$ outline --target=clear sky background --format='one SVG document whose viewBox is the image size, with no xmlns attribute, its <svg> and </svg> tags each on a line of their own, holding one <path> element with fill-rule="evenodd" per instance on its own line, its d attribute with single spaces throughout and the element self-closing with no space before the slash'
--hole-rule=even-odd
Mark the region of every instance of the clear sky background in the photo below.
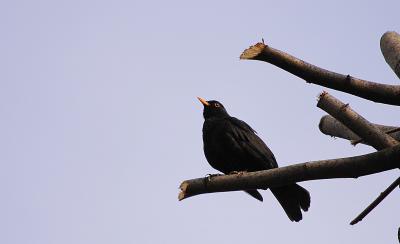
<svg viewBox="0 0 400 244">
<path fill-rule="evenodd" d="M 380 35 L 389 30 L 400 31 L 399 15 L 400 1 L 233 1 L 74 1 L 0 1 L 0 195 L 0 243 L 8 244 L 169 243 L 397 243 L 398 216 L 400 191 L 396 190 L 363 221 L 353 227 L 348 223 L 399 175 L 394 171 L 357 179 L 329 180 L 300 183 L 310 191 L 312 198 L 311 207 L 301 223 L 291 223 L 269 191 L 263 192 L 264 202 L 260 203 L 241 192 L 202 195 L 178 202 L 178 187 L 181 181 L 216 172 L 208 164 L 203 154 L 201 132 L 203 120 L 202 107 L 195 96 L 220 100 L 232 115 L 248 122 L 272 149 L 280 165 L 362 154 L 375 151 L 367 146 L 352 147 L 347 141 L 327 137 L 318 131 L 318 121 L 325 113 L 316 107 L 316 97 L 323 90 L 327 90 L 373 122 L 398 126 L 399 109 L 393 106 L 378 104 L 346 94 L 309 84 L 270 64 L 254 61 L 240 61 L 238 57 L 244 49 L 264 38 L 266 43 L 324 68 L 362 78 L 390 84 L 399 84 L 399 80 L 384 61 L 379 46 Z"/>
</svg>

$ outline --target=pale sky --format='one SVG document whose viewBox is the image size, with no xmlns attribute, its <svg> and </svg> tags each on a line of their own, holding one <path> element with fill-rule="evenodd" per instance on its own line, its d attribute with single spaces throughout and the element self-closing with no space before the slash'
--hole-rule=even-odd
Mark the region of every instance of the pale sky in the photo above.
<svg viewBox="0 0 400 244">
<path fill-rule="evenodd" d="M 400 32 L 399 1 L 247 1 L 50 1 L 13 1 L 0 1 L 0 195 L 0 243 L 9 244 L 200 243 L 397 243 L 398 216 L 400 191 L 396 190 L 364 220 L 353 227 L 348 223 L 399 175 L 392 171 L 357 179 L 327 180 L 300 183 L 311 192 L 311 207 L 300 223 L 291 223 L 269 191 L 263 191 L 264 203 L 259 202 L 240 192 L 200 195 L 178 203 L 177 198 L 181 181 L 217 172 L 208 165 L 202 150 L 202 106 L 195 96 L 222 101 L 230 114 L 248 122 L 272 150 L 281 166 L 313 160 L 359 155 L 375 150 L 366 146 L 353 147 L 346 140 L 329 138 L 318 131 L 319 120 L 325 113 L 316 107 L 316 96 L 326 89 L 372 122 L 398 126 L 399 109 L 393 106 L 378 104 L 346 94 L 310 84 L 272 65 L 256 61 L 241 61 L 238 57 L 244 49 L 264 38 L 267 44 L 322 67 L 341 73 L 388 84 L 399 84 L 399 80 L 384 61 L 379 46 L 380 35 L 389 30 Z"/>
</svg>

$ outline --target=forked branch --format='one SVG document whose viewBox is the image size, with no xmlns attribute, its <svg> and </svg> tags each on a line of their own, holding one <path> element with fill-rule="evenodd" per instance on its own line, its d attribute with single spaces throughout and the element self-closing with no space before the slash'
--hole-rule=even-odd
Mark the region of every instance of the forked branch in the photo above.
<svg viewBox="0 0 400 244">
<path fill-rule="evenodd" d="M 389 148 L 395 145 L 400 144 L 394 138 L 381 131 L 379 128 L 374 125 L 350 108 L 348 104 L 344 104 L 339 100 L 325 92 L 323 92 L 320 96 L 317 106 L 321 108 L 343 124 L 369 144 L 378 150 L 385 148 Z M 391 190 L 386 190 L 387 194 L 382 194 L 361 213 L 356 219 L 351 222 L 352 225 L 360 221 L 378 205 L 393 189 Z M 395 182 L 387 189 L 391 189 L 396 182 Z"/>
</svg>

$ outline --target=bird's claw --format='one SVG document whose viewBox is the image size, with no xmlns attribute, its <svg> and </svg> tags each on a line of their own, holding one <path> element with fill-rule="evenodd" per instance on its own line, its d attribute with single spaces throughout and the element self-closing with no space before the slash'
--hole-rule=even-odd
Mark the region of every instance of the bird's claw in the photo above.
<svg viewBox="0 0 400 244">
<path fill-rule="evenodd" d="M 243 174 L 248 172 L 246 171 L 232 171 L 228 174 L 231 175 L 235 175 L 233 174 L 239 175 L 243 175 Z"/>
<path fill-rule="evenodd" d="M 211 178 L 216 176 L 220 176 L 223 174 L 208 174 L 205 176 L 208 182 L 211 181 Z"/>
</svg>

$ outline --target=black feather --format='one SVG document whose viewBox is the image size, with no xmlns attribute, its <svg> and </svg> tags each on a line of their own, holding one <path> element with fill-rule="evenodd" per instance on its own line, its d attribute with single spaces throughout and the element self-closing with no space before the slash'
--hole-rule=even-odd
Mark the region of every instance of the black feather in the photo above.
<svg viewBox="0 0 400 244">
<path fill-rule="evenodd" d="M 203 126 L 203 136 L 204 150 L 207 160 L 212 167 L 226 174 L 236 171 L 255 171 L 271 169 L 279 166 L 272 152 L 251 127 L 243 121 L 229 115 L 222 104 L 217 101 L 208 101 L 204 106 L 203 115 L 205 119 Z M 301 210 L 308 211 L 310 204 L 310 195 L 307 190 L 296 184 L 271 189 L 272 193 L 276 197 L 291 221 L 300 221 L 302 218 Z M 262 201 L 263 199 L 260 193 L 256 190 L 245 191 L 258 200 Z"/>
</svg>

